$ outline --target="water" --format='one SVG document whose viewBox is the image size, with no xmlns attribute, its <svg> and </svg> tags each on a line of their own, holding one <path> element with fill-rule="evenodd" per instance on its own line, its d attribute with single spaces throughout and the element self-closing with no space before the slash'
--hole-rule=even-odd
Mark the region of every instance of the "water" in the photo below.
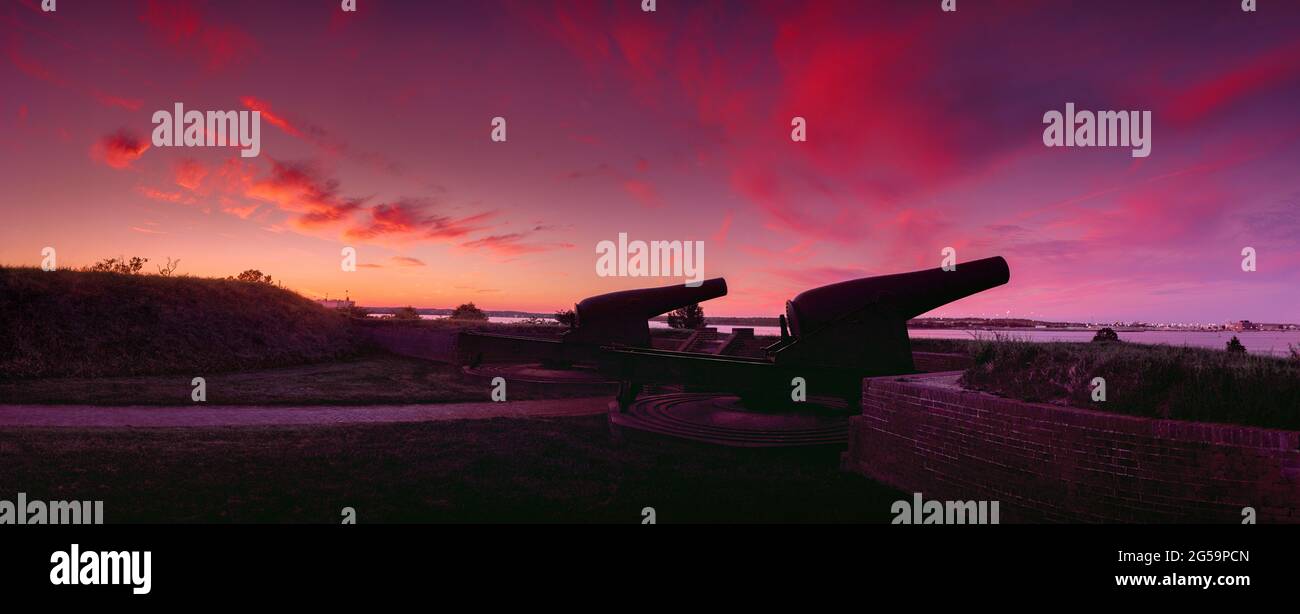
<svg viewBox="0 0 1300 614">
<path fill-rule="evenodd" d="M 1300 347 L 1300 331 L 1183 331 L 1155 330 L 1151 331 L 1117 331 L 1120 339 L 1127 342 L 1224 349 L 1229 339 L 1236 335 L 1250 354 L 1288 356 L 1290 344 Z M 1064 341 L 1069 342 L 1088 342 L 1094 337 L 1096 331 L 1084 330 L 1027 329 L 991 330 L 955 329 L 909 329 L 909 336 L 913 338 L 962 339 L 990 339 L 996 334 L 1034 342 Z M 753 328 L 756 336 L 780 336 L 780 329 L 776 326 L 715 325 L 716 330 L 727 335 L 735 328 Z M 512 317 L 490 317 L 488 321 L 500 323 L 524 323 L 528 318 Z M 666 322 L 652 320 L 649 324 L 653 328 L 667 328 Z M 439 319 L 446 316 L 421 316 L 425 319 Z"/>
</svg>

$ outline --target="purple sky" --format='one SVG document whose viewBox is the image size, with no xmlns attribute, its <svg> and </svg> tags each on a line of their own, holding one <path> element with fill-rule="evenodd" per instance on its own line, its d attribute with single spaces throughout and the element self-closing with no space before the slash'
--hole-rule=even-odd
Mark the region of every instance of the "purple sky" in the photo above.
<svg viewBox="0 0 1300 614">
<path fill-rule="evenodd" d="M 698 2 L 659 0 L 656 13 L 641 12 L 639 0 L 600 2 L 358 0 L 358 13 L 344 15 L 337 2 L 60 1 L 56 13 L 41 13 L 38 0 L 7 0 L 1 7 L 0 168 L 4 168 L 0 263 L 37 265 L 43 246 L 57 247 L 61 267 L 118 255 L 181 259 L 180 273 L 226 276 L 256 267 L 310 297 L 348 293 L 364 304 L 445 307 L 471 300 L 488 309 L 555 310 L 591 294 L 675 280 L 597 277 L 595 245 L 623 232 L 642 240 L 704 240 L 706 275 L 727 277 L 732 294 L 704 305 L 712 315 L 774 315 L 802 289 L 856 277 L 938 266 L 944 246 L 956 247 L 959 261 L 1003 254 L 1012 268 L 1012 283 L 931 313 L 1106 321 L 1300 321 L 1300 2 L 1264 0 L 1252 15 L 1231 0 L 1172 2 L 959 0 L 957 13 L 943 13 L 936 1 Z M 194 110 L 262 110 L 262 155 L 243 159 L 234 148 L 150 148 L 151 115 L 179 101 Z M 1151 154 L 1134 159 L 1127 148 L 1047 148 L 1042 116 L 1069 103 L 1086 110 L 1147 110 L 1154 116 Z M 342 246 L 355 246 L 362 267 L 351 273 L 338 268 Z M 488 139 L 494 116 L 508 119 L 508 142 Z M 807 118 L 808 142 L 789 139 L 794 116 Z M 1245 246 L 1258 252 L 1258 271 L 1240 270 Z"/>
</svg>

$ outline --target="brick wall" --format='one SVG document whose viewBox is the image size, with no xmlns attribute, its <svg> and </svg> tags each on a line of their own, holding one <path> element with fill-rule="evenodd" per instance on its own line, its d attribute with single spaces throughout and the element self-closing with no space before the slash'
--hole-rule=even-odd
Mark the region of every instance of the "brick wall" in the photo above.
<svg viewBox="0 0 1300 614">
<path fill-rule="evenodd" d="M 1300 432 L 1133 417 L 1090 410 L 1021 402 L 956 388 L 954 372 L 907 377 L 870 378 L 864 381 L 863 414 L 851 419 L 849 448 L 843 457 L 843 467 L 909 492 L 921 492 L 927 500 L 999 500 L 1002 522 L 1241 522 L 1243 506 L 1255 507 L 1259 523 L 1300 522 Z"/>
</svg>

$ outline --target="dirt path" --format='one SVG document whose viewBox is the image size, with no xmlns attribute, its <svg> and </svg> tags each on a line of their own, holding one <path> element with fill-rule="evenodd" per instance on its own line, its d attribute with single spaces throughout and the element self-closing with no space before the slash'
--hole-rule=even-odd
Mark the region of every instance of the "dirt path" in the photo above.
<svg viewBox="0 0 1300 614">
<path fill-rule="evenodd" d="M 609 396 L 568 399 L 409 405 L 347 406 L 210 406 L 198 403 L 193 405 L 162 407 L 131 406 L 113 407 L 65 405 L 0 405 L 0 427 L 190 427 L 284 425 L 415 422 L 506 417 L 519 418 L 594 415 L 608 411 Z"/>
</svg>

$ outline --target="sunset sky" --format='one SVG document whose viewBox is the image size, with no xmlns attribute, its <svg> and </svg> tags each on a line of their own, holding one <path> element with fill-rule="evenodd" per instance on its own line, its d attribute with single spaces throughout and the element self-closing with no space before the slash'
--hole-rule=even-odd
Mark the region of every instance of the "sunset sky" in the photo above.
<svg viewBox="0 0 1300 614">
<path fill-rule="evenodd" d="M 962 261 L 1002 254 L 1011 265 L 1011 283 L 931 313 L 1104 321 L 1300 322 L 1300 2 L 1260 0 L 1258 13 L 1243 13 L 1235 0 L 1164 2 L 959 0 L 957 13 L 943 13 L 938 0 L 776 2 L 659 0 L 652 14 L 637 0 L 600 2 L 359 0 L 357 13 L 342 13 L 338 1 L 59 0 L 55 13 L 41 13 L 39 0 L 4 0 L 0 7 L 0 214 L 0 265 L 39 265 L 43 246 L 56 247 L 60 267 L 78 267 L 111 255 L 181 259 L 180 274 L 227 276 L 255 267 L 311 298 L 349 294 L 361 304 L 446 307 L 472 300 L 482 308 L 551 311 L 593 294 L 678 280 L 597 277 L 595 245 L 625 232 L 634 240 L 704 240 L 706 277 L 726 276 L 731 294 L 704 305 L 710 315 L 774 315 L 800 290 L 847 279 L 938 266 L 945 245 Z M 177 102 L 196 110 L 262 110 L 261 156 L 243 159 L 235 148 L 150 147 L 151 116 Z M 1069 102 L 1085 110 L 1150 110 L 1154 126 L 1150 157 L 1134 159 L 1127 148 L 1047 148 L 1042 115 Z M 792 116 L 808 120 L 808 142 L 790 141 Z M 339 270 L 343 246 L 356 247 L 361 268 Z M 489 140 L 493 116 L 507 119 L 508 142 Z M 1248 245 L 1258 252 L 1258 271 L 1241 271 L 1241 250 Z"/>
</svg>

